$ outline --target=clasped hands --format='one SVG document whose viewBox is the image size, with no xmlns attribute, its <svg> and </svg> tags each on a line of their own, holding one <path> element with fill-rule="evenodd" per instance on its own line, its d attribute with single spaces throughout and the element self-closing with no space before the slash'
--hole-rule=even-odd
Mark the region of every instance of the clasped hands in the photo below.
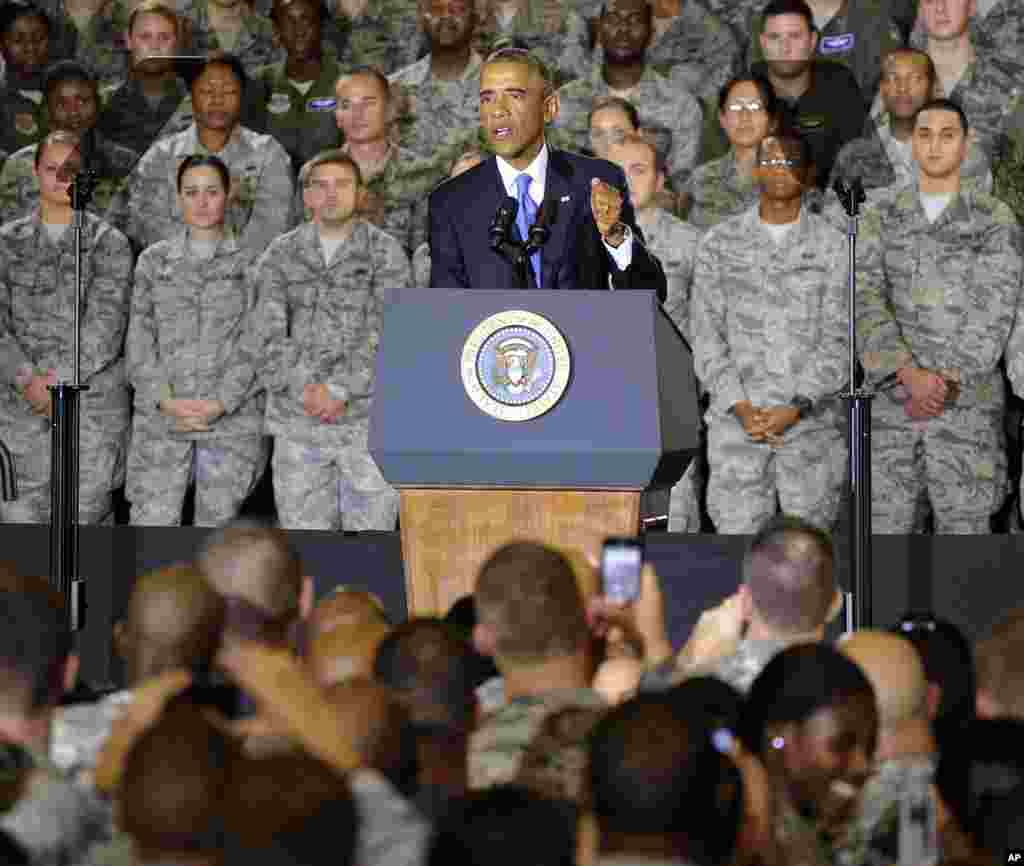
<svg viewBox="0 0 1024 866">
<path fill-rule="evenodd" d="M 777 446 L 782 444 L 785 431 L 798 422 L 800 415 L 799 408 L 792 406 L 755 407 L 750 401 L 742 401 L 734 405 L 733 409 L 736 416 L 740 421 L 747 435 L 751 440 Z"/>
<path fill-rule="evenodd" d="M 160 410 L 163 414 L 176 419 L 174 427 L 175 431 L 184 433 L 201 432 L 209 432 L 211 424 L 225 412 L 225 408 L 221 400 L 183 399 L 166 399 L 160 402 Z"/>
<path fill-rule="evenodd" d="M 303 407 L 307 416 L 318 418 L 323 423 L 331 424 L 337 422 L 346 410 L 347 406 L 345 401 L 331 398 L 328 385 L 322 383 L 317 384 L 307 384 L 303 391 Z"/>
<path fill-rule="evenodd" d="M 897 372 L 897 381 L 908 391 L 909 396 L 904 405 L 905 415 L 914 420 L 923 420 L 940 416 L 948 403 L 955 401 L 959 395 L 959 383 L 954 375 L 947 375 L 922 368 L 904 367 Z"/>
<path fill-rule="evenodd" d="M 50 368 L 45 375 L 34 375 L 25 386 L 23 392 L 24 396 L 29 403 L 34 414 L 50 417 L 52 412 L 51 396 L 48 388 L 57 384 L 57 377 L 56 370 Z"/>
</svg>

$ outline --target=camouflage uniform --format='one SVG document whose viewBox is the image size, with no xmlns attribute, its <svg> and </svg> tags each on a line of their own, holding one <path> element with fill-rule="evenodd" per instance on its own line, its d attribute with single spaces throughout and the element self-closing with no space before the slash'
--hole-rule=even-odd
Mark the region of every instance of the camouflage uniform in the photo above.
<svg viewBox="0 0 1024 866">
<path fill-rule="evenodd" d="M 759 190 L 750 176 L 743 176 L 738 172 L 734 151 L 730 150 L 724 157 L 697 167 L 681 190 L 688 200 L 687 221 L 702 232 L 724 220 L 744 212 L 758 202 Z"/>
<path fill-rule="evenodd" d="M 975 15 L 971 21 L 976 43 L 1009 57 L 1024 57 L 1024 8 L 1015 0 L 999 0 L 981 20 Z"/>
<path fill-rule="evenodd" d="M 223 149 L 216 154 L 225 162 L 232 176 L 232 189 L 226 223 L 239 234 L 241 244 L 254 252 L 262 252 L 272 240 L 289 229 L 293 189 L 290 160 L 284 148 L 271 136 L 237 126 Z M 130 178 L 127 193 L 127 234 L 139 248 L 176 236 L 183 228 L 177 203 L 176 174 L 181 163 L 188 155 L 208 153 L 199 140 L 197 127 L 193 125 L 185 131 L 158 141 L 145 154 Z"/>
<path fill-rule="evenodd" d="M 881 59 L 890 51 L 905 44 L 900 29 L 893 17 L 886 0 L 846 0 L 839 12 L 819 31 L 816 59 L 841 63 L 852 72 L 868 105 L 877 91 L 881 75 Z M 748 63 L 752 65 L 764 60 L 759 38 L 763 30 L 763 17 L 759 9 L 751 21 Z"/>
<path fill-rule="evenodd" d="M 273 25 L 268 17 L 252 12 L 244 17 L 237 41 L 234 46 L 227 48 L 221 45 L 216 32 L 210 25 L 208 0 L 191 0 L 188 9 L 183 13 L 189 25 L 188 53 L 208 57 L 220 53 L 229 53 L 239 58 L 249 75 L 255 75 L 260 68 L 274 64 L 287 58 L 283 47 L 275 43 Z"/>
<path fill-rule="evenodd" d="M 848 181 L 855 177 L 860 177 L 866 190 L 907 185 L 916 179 L 918 169 L 910 148 L 910 140 L 904 148 L 893 136 L 889 125 L 885 124 L 874 133 L 847 143 L 840 151 L 833 166 L 829 187 L 838 177 Z M 980 189 L 991 193 L 992 177 L 989 159 L 983 150 L 972 140 L 961 171 L 962 177 L 980 179 Z"/>
<path fill-rule="evenodd" d="M 786 641 L 775 639 L 761 639 L 757 640 L 741 639 L 733 653 L 703 665 L 673 665 L 665 669 L 646 673 L 642 681 L 642 691 L 655 691 L 668 689 L 691 677 L 700 676 L 713 676 L 725 682 L 743 694 L 748 692 L 753 682 L 772 658 L 789 645 Z"/>
<path fill-rule="evenodd" d="M 129 71 L 130 56 L 124 40 L 124 33 L 127 28 L 127 8 L 120 2 L 114 2 L 110 11 L 105 11 L 91 17 L 84 28 L 80 31 L 75 23 L 65 12 L 63 2 L 42 4 L 50 16 L 51 23 L 50 38 L 50 62 L 66 59 L 76 60 L 86 66 L 96 77 L 100 84 L 113 84 L 125 78 Z"/>
<path fill-rule="evenodd" d="M 182 80 L 177 78 L 165 83 L 165 95 L 157 107 L 152 107 L 144 95 L 138 81 L 130 78 L 122 84 L 103 90 L 101 94 L 102 109 L 96 128 L 107 138 L 137 153 L 143 154 L 160 138 L 176 134 L 188 129 L 194 121 L 191 99 L 188 88 Z"/>
<path fill-rule="evenodd" d="M 342 63 L 350 68 L 361 66 L 372 66 L 389 75 L 414 63 L 426 50 L 425 39 L 420 32 L 415 3 L 404 0 L 373 0 L 366 14 L 355 20 L 339 13 L 335 18 L 323 22 L 323 40 L 332 46 Z"/>
<path fill-rule="evenodd" d="M 0 171 L 0 224 L 29 215 L 38 205 L 39 197 L 38 184 L 34 174 L 35 158 L 38 145 L 29 145 L 9 157 Z M 97 133 L 95 137 L 95 161 L 92 166 L 99 178 L 89 209 L 100 215 L 104 215 L 112 203 L 116 190 L 137 162 L 137 154 Z"/>
<path fill-rule="evenodd" d="M 459 81 L 440 81 L 431 75 L 430 54 L 412 65 L 389 76 L 390 82 L 401 86 L 405 98 L 403 116 L 398 118 L 402 145 L 418 157 L 428 159 L 435 157 L 454 131 L 460 133 L 476 128 L 479 123 L 479 100 L 481 57 L 475 53 Z"/>
<path fill-rule="evenodd" d="M 262 131 L 269 133 L 282 144 L 291 157 L 295 176 L 304 163 L 322 151 L 338 146 L 341 137 L 335 121 L 336 96 L 334 87 L 342 70 L 334 55 L 325 52 L 322 58 L 320 76 L 304 94 L 289 81 L 285 72 L 286 60 L 262 70 L 261 77 L 265 85 L 265 120 Z"/>
<path fill-rule="evenodd" d="M 663 76 L 648 64 L 636 86 L 627 95 L 639 112 L 644 128 L 660 128 L 671 136 L 667 154 L 667 174 L 674 187 L 678 188 L 693 169 L 697 161 L 700 144 L 703 117 L 700 105 L 696 97 L 678 83 Z M 588 76 L 565 85 L 558 91 L 561 102 L 559 114 L 553 126 L 554 130 L 570 134 L 576 151 L 586 151 L 589 147 L 589 133 L 588 114 L 596 99 L 612 94 L 604 78 L 601 63 L 594 63 Z"/>
<path fill-rule="evenodd" d="M 602 708 L 607 705 L 598 693 L 588 688 L 555 690 L 537 695 L 514 698 L 483 719 L 470 738 L 468 753 L 468 781 L 470 789 L 479 789 L 511 782 L 515 779 L 528 748 L 549 715 L 570 708 Z M 574 767 L 568 767 L 568 772 L 575 772 Z"/>
<path fill-rule="evenodd" d="M 121 483 L 130 402 L 121 354 L 128 313 L 133 254 L 124 235 L 91 214 L 86 214 L 83 236 L 84 261 L 81 348 L 81 380 L 91 388 L 81 395 L 81 439 L 79 513 L 82 523 L 95 523 L 110 516 L 110 491 Z M 50 368 L 57 370 L 58 381 L 71 381 L 73 364 L 74 240 L 70 226 L 55 245 L 50 239 L 38 212 L 0 227 L 0 341 L 17 346 L 18 367 L 38 374 Z M 16 368 L 7 368 L 0 396 L 0 437 L 14 454 L 18 473 L 19 500 L 0 504 L 0 514 L 8 522 L 46 522 L 49 518 L 50 420 L 34 414 L 15 383 Z"/>
<path fill-rule="evenodd" d="M 0 88 L 0 149 L 12 153 L 43 139 L 48 131 L 48 114 L 44 98 L 37 102 L 20 91 L 4 86 Z"/>
<path fill-rule="evenodd" d="M 126 494 L 132 505 L 131 522 L 137 525 L 178 525 L 190 474 L 195 474 L 195 525 L 220 526 L 233 519 L 265 468 L 269 446 L 262 432 L 265 399 L 251 395 L 256 370 L 235 352 L 246 320 L 254 305 L 253 289 L 246 273 L 254 255 L 229 234 L 218 245 L 212 259 L 196 258 L 186 234 L 152 245 L 140 255 L 136 268 L 131 314 L 125 349 L 127 374 L 135 392 L 133 435 L 128 461 Z M 158 403 L 173 398 L 221 400 L 226 413 L 212 423 L 210 432 L 180 433 L 174 430 L 175 419 L 160 412 Z"/>
<path fill-rule="evenodd" d="M 671 69 L 671 78 L 710 104 L 717 104 L 718 91 L 730 78 L 739 67 L 741 60 L 740 49 L 733 31 L 700 3 L 686 0 L 679 15 L 674 17 L 666 31 L 649 45 L 645 60 L 659 69 Z"/>
<path fill-rule="evenodd" d="M 384 480 L 367 450 L 369 408 L 374 389 L 374 367 L 386 290 L 410 286 L 411 272 L 408 257 L 393 238 L 360 219 L 329 263 L 325 262 L 317 226 L 308 222 L 274 242 L 259 260 L 253 277 L 259 296 L 248 347 L 262 368 L 262 383 L 267 389 L 266 430 L 275 437 L 273 472 L 276 502 L 281 526 L 290 529 L 338 529 L 343 522 L 345 530 L 393 529 L 397 517 L 398 495 Z M 345 400 L 347 409 L 336 424 L 325 424 L 304 414 L 303 388 L 312 383 L 327 383 L 333 399 Z"/>
<path fill-rule="evenodd" d="M 858 318 L 861 358 L 868 379 L 883 391 L 873 403 L 873 524 L 877 533 L 907 533 L 913 530 L 915 505 L 920 491 L 926 488 L 935 515 L 936 533 L 988 533 L 990 516 L 1004 500 L 1006 476 L 1003 423 L 1005 395 L 998 363 L 1005 353 L 1009 376 L 1015 391 L 1024 394 L 1024 330 L 1019 326 L 1022 269 L 1019 228 L 1005 203 L 965 185 L 933 223 L 928 223 L 916 183 L 886 197 L 862 217 Z M 904 366 L 953 371 L 960 381 L 960 396 L 938 417 L 914 422 L 905 415 L 903 387 L 894 387 L 894 374 Z"/>
<path fill-rule="evenodd" d="M 716 0 L 706 0 L 705 4 L 710 12 L 732 29 L 744 58 L 748 51 L 751 37 L 750 28 L 756 16 L 763 10 L 765 3 L 759 0 Z"/>
<path fill-rule="evenodd" d="M 431 263 L 429 243 L 423 243 L 418 246 L 414 252 L 411 260 L 413 276 L 413 283 L 415 287 L 426 288 L 430 287 L 430 273 Z"/>
<path fill-rule="evenodd" d="M 700 237 L 699 232 L 661 208 L 649 208 L 638 213 L 638 221 L 649 250 L 662 264 L 667 279 L 667 295 L 663 308 L 689 342 L 692 338 L 690 328 L 691 287 L 696 246 Z M 671 490 L 669 505 L 669 532 L 699 532 L 701 527 L 700 508 L 700 490 L 704 480 L 699 458 L 695 458 L 689 465 L 683 477 Z"/>
<path fill-rule="evenodd" d="M 707 414 L 710 473 L 707 510 L 720 533 L 753 534 L 776 510 L 776 495 L 784 511 L 828 528 L 836 518 L 845 471 L 845 451 L 831 398 L 844 385 L 847 361 L 847 249 L 844 237 L 804 206 L 791 230 L 778 245 L 761 223 L 757 207 L 717 225 L 704 236 L 698 248 L 692 293 L 695 371 L 711 397 Z M 787 430 L 779 447 L 750 440 L 731 407 L 747 399 L 756 406 L 784 406 L 798 396 L 812 401 L 812 411 Z"/>
<path fill-rule="evenodd" d="M 558 85 L 586 75 L 591 59 L 591 38 L 589 26 L 583 16 L 572 8 L 572 4 L 554 0 L 521 0 L 522 9 L 506 21 L 499 19 L 492 1 L 490 13 L 479 25 L 476 32 L 476 46 L 479 53 L 485 57 L 504 43 L 511 41 L 523 42 L 542 60 L 552 73 Z"/>
</svg>

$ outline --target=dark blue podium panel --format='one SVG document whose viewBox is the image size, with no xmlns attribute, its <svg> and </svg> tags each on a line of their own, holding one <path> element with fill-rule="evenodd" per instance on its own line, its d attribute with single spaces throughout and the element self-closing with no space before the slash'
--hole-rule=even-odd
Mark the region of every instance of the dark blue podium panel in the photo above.
<svg viewBox="0 0 1024 866">
<path fill-rule="evenodd" d="M 395 486 L 589 488 L 644 488 L 668 453 L 685 459 L 698 448 L 698 414 L 695 383 L 689 349 L 662 311 L 653 293 L 637 291 L 467 291 L 411 289 L 397 291 L 385 314 L 370 427 L 370 451 L 385 477 Z M 566 339 L 571 357 L 571 376 L 563 397 L 548 412 L 535 419 L 517 422 L 497 420 L 478 408 L 463 389 L 462 350 L 472 331 L 490 316 L 513 310 L 528 311 L 548 319 Z"/>
</svg>

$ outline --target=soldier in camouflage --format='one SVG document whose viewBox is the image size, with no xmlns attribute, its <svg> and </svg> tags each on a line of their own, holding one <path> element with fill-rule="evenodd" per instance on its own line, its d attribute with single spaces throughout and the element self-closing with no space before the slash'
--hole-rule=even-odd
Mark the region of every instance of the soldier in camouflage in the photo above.
<svg viewBox="0 0 1024 866">
<path fill-rule="evenodd" d="M 50 503 L 50 397 L 46 386 L 71 380 L 73 373 L 73 322 L 75 275 L 74 239 L 69 227 L 72 217 L 66 172 L 74 169 L 78 140 L 71 133 L 51 132 L 36 155 L 40 206 L 33 214 L 0 227 L 0 341 L 15 349 L 0 397 L 0 436 L 14 455 L 18 477 L 18 500 L 0 503 L 0 515 L 7 522 L 48 522 Z M 133 252 L 122 233 L 88 213 L 83 228 L 84 267 L 81 342 L 81 381 L 90 387 L 81 397 L 79 520 L 83 523 L 96 523 L 111 518 L 111 492 L 123 479 L 125 438 L 129 421 L 129 397 L 121 354 L 128 314 Z"/>
<path fill-rule="evenodd" d="M 64 61 L 53 65 L 47 71 L 44 90 L 51 128 L 91 138 L 87 145 L 89 168 L 96 173 L 98 182 L 89 207 L 100 216 L 107 211 L 119 186 L 137 162 L 138 155 L 94 131 L 98 113 L 98 85 L 91 73 L 79 63 Z M 37 145 L 30 145 L 9 156 L 0 173 L 0 223 L 28 215 L 38 205 L 38 190 L 34 170 Z"/>
<path fill-rule="evenodd" d="M 409 0 L 336 0 L 332 5 L 336 17 L 325 29 L 325 38 L 334 48 L 338 57 L 343 59 L 349 69 L 370 66 L 381 70 L 389 75 L 414 63 L 425 51 L 418 29 L 418 19 L 414 3 Z"/>
<path fill-rule="evenodd" d="M 273 25 L 267 17 L 256 12 L 246 0 L 192 0 L 183 14 L 187 25 L 189 52 L 206 58 L 228 53 L 239 58 L 248 74 L 255 75 L 259 69 L 285 59 L 283 47 L 275 38 Z"/>
<path fill-rule="evenodd" d="M 127 81 L 101 91 L 103 106 L 97 127 L 105 137 L 142 155 L 157 139 L 184 131 L 193 123 L 192 105 L 187 84 L 177 75 L 173 61 L 159 59 L 177 54 L 180 50 L 180 21 L 173 9 L 159 0 L 143 0 L 131 12 L 125 37 L 130 56 L 131 69 Z"/>
<path fill-rule="evenodd" d="M 345 139 L 343 150 L 351 156 L 359 166 L 365 191 L 359 205 L 360 216 L 392 235 L 410 256 L 426 239 L 427 227 L 426 196 L 444 176 L 446 166 L 440 157 L 419 158 L 412 152 L 393 142 L 393 128 L 398 102 L 387 79 L 378 70 L 365 69 L 341 76 L 336 87 L 336 122 Z"/>
<path fill-rule="evenodd" d="M 335 84 L 342 71 L 334 52 L 324 50 L 321 44 L 321 4 L 315 0 L 279 0 L 274 3 L 272 18 L 277 36 L 287 53 L 287 59 L 261 70 L 260 76 L 266 87 L 265 100 L 265 123 L 262 131 L 268 132 L 282 144 L 291 157 L 296 177 L 302 165 L 321 151 L 337 146 L 339 135 L 334 116 L 336 107 Z"/>
<path fill-rule="evenodd" d="M 910 150 L 915 114 L 933 95 L 936 84 L 935 67 L 927 53 L 913 48 L 898 48 L 883 58 L 880 96 L 885 114 L 879 126 L 864 136 L 846 144 L 839 153 L 834 164 L 830 184 L 838 177 L 848 182 L 856 177 L 860 178 L 865 188 L 869 190 L 912 183 L 916 178 L 918 170 Z M 961 171 L 962 177 L 977 178 L 981 189 L 991 192 L 992 178 L 987 155 L 974 142 L 970 142 L 967 156 Z"/>
<path fill-rule="evenodd" d="M 711 102 L 716 98 L 718 90 L 738 69 L 742 59 L 736 38 L 732 30 L 697 0 L 680 0 L 673 15 L 666 18 L 652 17 L 652 39 L 646 54 L 646 61 L 662 71 L 671 70 L 671 78 L 706 102 Z M 660 11 L 655 4 L 654 12 Z"/>
<path fill-rule="evenodd" d="M 256 133 L 240 124 L 239 119 L 246 79 L 238 61 L 230 56 L 209 60 L 191 86 L 196 122 L 184 132 L 159 140 L 144 155 L 129 180 L 127 191 L 127 234 L 140 249 L 161 240 L 167 240 L 178 235 L 182 226 L 177 205 L 176 181 L 178 169 L 185 158 L 196 153 L 215 153 L 230 169 L 233 185 L 229 201 L 227 223 L 238 235 L 241 245 L 257 253 L 291 226 L 293 186 L 290 161 L 284 148 L 270 135 Z"/>
<path fill-rule="evenodd" d="M 473 639 L 492 656 L 504 679 L 506 702 L 482 719 L 470 740 L 468 754 L 468 784 L 473 789 L 511 782 L 517 775 L 529 746 L 550 715 L 575 708 L 600 709 L 606 705 L 600 695 L 589 687 L 591 640 L 583 602 L 573 568 L 562 554 L 532 542 L 517 542 L 498 549 L 481 568 L 474 593 L 478 622 Z M 570 759 L 563 768 L 569 773 L 564 789 L 578 788 L 578 765 Z"/>
<path fill-rule="evenodd" d="M 215 156 L 190 156 L 183 162 L 176 178 L 185 231 L 174 239 L 158 242 L 142 252 L 136 265 L 130 324 L 126 341 L 126 369 L 136 397 L 132 441 L 128 461 L 126 495 L 132 504 L 131 521 L 137 525 L 178 525 L 189 479 L 195 480 L 195 526 L 219 526 L 232 520 L 264 471 L 269 446 L 262 432 L 265 400 L 251 396 L 255 373 L 236 352 L 245 319 L 254 306 L 254 290 L 246 274 L 254 254 L 240 245 L 224 223 L 231 178 L 225 164 Z"/>
<path fill-rule="evenodd" d="M 275 241 L 257 263 L 253 277 L 259 296 L 248 345 L 267 391 L 266 430 L 274 436 L 273 479 L 279 522 L 284 529 L 393 530 L 398 515 L 398 494 L 383 479 L 367 448 L 369 410 L 374 393 L 374 367 L 387 291 L 411 285 L 410 260 L 396 240 L 356 215 L 356 204 L 363 187 L 357 163 L 337 149 L 321 154 L 304 168 L 301 181 L 312 220 Z"/>
<path fill-rule="evenodd" d="M 466 132 L 476 128 L 479 122 L 479 94 L 481 57 L 474 49 L 476 13 L 472 0 L 419 0 L 421 28 L 430 38 L 430 53 L 412 65 L 389 76 L 392 88 L 399 87 L 402 93 L 401 114 L 397 120 L 400 133 L 400 144 L 421 158 L 431 158 L 443 147 L 453 132 Z"/>
<path fill-rule="evenodd" d="M 699 100 L 678 82 L 662 76 L 645 58 L 652 31 L 652 12 L 647 0 L 610 0 L 599 22 L 599 39 L 603 52 L 600 59 L 594 62 L 587 76 L 564 86 L 558 90 L 560 109 L 552 130 L 568 134 L 575 150 L 584 151 L 588 145 L 590 112 L 595 99 L 612 94 L 626 98 L 637 108 L 643 128 L 663 130 L 668 136 L 667 166 L 670 185 L 677 190 L 697 163 L 703 118 Z"/>
<path fill-rule="evenodd" d="M 609 159 L 622 167 L 627 179 L 631 199 L 635 208 L 637 223 L 643 232 L 646 247 L 661 262 L 667 281 L 667 296 L 663 307 L 688 342 L 692 341 L 690 325 L 691 289 L 695 254 L 700 232 L 657 205 L 657 196 L 665 187 L 665 171 L 654 143 L 639 136 L 627 136 L 622 143 L 612 144 L 609 150 Z M 701 527 L 700 508 L 700 491 L 703 473 L 699 458 L 690 463 L 683 478 L 671 489 L 669 513 L 669 530 L 675 532 L 699 532 Z"/>
<path fill-rule="evenodd" d="M 38 5 L 48 14 L 52 25 L 50 35 L 50 55 L 52 59 L 74 59 L 83 63 L 104 86 L 124 79 L 128 71 L 128 55 L 123 46 L 123 34 L 127 27 L 128 7 L 120 0 L 92 0 L 87 4 L 75 3 L 73 13 L 67 0 L 46 0 Z"/>
<path fill-rule="evenodd" d="M 527 47 L 549 68 L 556 86 L 585 75 L 590 65 L 591 47 L 591 32 L 587 21 L 572 3 L 559 0 L 492 0 L 487 6 L 487 14 L 483 16 L 477 31 L 477 51 L 485 57 L 499 48 L 512 46 Z"/>
<path fill-rule="evenodd" d="M 844 237 L 803 205 L 802 195 L 811 173 L 807 142 L 786 136 L 763 139 L 758 151 L 755 178 L 762 190 L 758 207 L 718 224 L 704 236 L 698 248 L 693 291 L 694 370 L 711 397 L 707 415 L 709 464 L 708 511 L 719 532 L 747 534 L 755 532 L 778 508 L 827 529 L 836 519 L 845 472 L 845 451 L 835 417 L 834 397 L 845 383 L 847 356 L 847 249 Z"/>
<path fill-rule="evenodd" d="M 47 132 L 47 121 L 43 97 L 42 78 L 50 56 L 49 44 L 51 25 L 49 18 L 39 8 L 20 2 L 7 2 L 0 10 L 0 55 L 4 63 L 4 82 L 0 91 L 0 148 L 10 153 L 41 140 Z"/>
<path fill-rule="evenodd" d="M 729 142 L 730 150 L 724 157 L 698 166 L 682 188 L 681 195 L 688 222 L 703 232 L 723 220 L 746 211 L 756 203 L 759 193 L 752 177 L 757 150 L 761 141 L 777 124 L 777 108 L 774 90 L 768 80 L 761 77 L 741 76 L 726 83 L 718 93 L 718 120 Z"/>
<path fill-rule="evenodd" d="M 961 108 L 947 99 L 928 102 L 918 114 L 913 133 L 914 155 L 919 167 L 918 182 L 892 192 L 866 211 L 862 224 L 858 319 L 861 359 L 868 380 L 881 392 L 873 404 L 873 524 L 877 533 L 908 533 L 914 529 L 914 508 L 920 493 L 926 491 L 934 512 L 936 532 L 982 534 L 990 532 L 990 516 L 1003 502 L 1006 482 L 1003 423 L 1005 395 L 999 364 L 1004 355 L 1014 392 L 1024 393 L 1024 330 L 1020 325 L 1022 267 L 1019 228 L 1005 203 L 960 181 L 960 170 L 967 151 L 968 125 Z"/>
</svg>

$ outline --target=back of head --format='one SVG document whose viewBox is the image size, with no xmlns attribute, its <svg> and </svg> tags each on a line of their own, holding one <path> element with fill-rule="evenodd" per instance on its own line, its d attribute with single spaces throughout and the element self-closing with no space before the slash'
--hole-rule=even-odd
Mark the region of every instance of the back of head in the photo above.
<svg viewBox="0 0 1024 866">
<path fill-rule="evenodd" d="M 970 721 L 953 736 L 949 736 L 940 743 L 941 755 L 935 779 L 940 796 L 962 830 L 966 832 L 976 847 L 991 855 L 1001 856 L 1013 847 L 1019 848 L 1024 835 L 1024 773 L 1024 722 L 1014 719 L 995 719 Z"/>
<path fill-rule="evenodd" d="M 224 601 L 194 565 L 181 563 L 165 567 L 144 575 L 137 580 L 133 588 L 123 629 L 118 632 L 119 649 L 128 667 L 128 681 L 133 684 L 167 670 L 178 668 L 209 668 L 219 648 L 224 619 Z"/>
<path fill-rule="evenodd" d="M 43 582 L 28 578 L 19 578 L 11 572 L 0 586 L 0 714 L 16 717 L 27 717 L 56 704 L 62 695 L 65 666 L 71 650 L 71 635 L 61 597 Z"/>
<path fill-rule="evenodd" d="M 524 866 L 573 866 L 576 862 L 575 811 L 565 804 L 545 798 L 525 788 L 504 784 L 472 793 L 439 824 L 431 843 L 427 859 L 428 866 Z"/>
<path fill-rule="evenodd" d="M 746 747 L 755 754 L 763 755 L 767 748 L 766 733 L 771 726 L 804 722 L 821 709 L 833 706 L 851 697 L 868 695 L 875 700 L 871 683 L 856 664 L 831 647 L 820 644 L 801 644 L 784 650 L 775 655 L 754 681 L 745 701 L 740 722 L 740 734 Z"/>
<path fill-rule="evenodd" d="M 118 797 L 120 826 L 133 840 L 141 861 L 159 861 L 176 854 L 208 855 L 218 851 L 221 845 L 229 750 L 225 737 L 206 720 L 199 709 L 186 701 L 179 701 L 171 704 L 160 718 L 134 743 L 126 757 Z"/>
<path fill-rule="evenodd" d="M 987 637 L 976 644 L 975 655 L 978 694 L 985 693 L 994 704 L 994 713 L 1024 720 L 1024 607 L 1018 607 L 996 624 Z"/>
<path fill-rule="evenodd" d="M 648 693 L 612 709 L 595 727 L 590 743 L 590 781 L 593 810 L 603 836 L 661 836 L 676 840 L 677 855 L 700 864 L 728 861 L 734 848 L 742 814 L 742 783 L 737 769 L 729 757 L 716 747 L 705 724 L 684 717 L 666 696 Z"/>
<path fill-rule="evenodd" d="M 519 665 L 538 664 L 553 657 L 571 655 L 586 646 L 589 635 L 583 604 L 572 565 L 564 556 L 549 547 L 531 542 L 515 542 L 499 548 L 482 567 L 476 584 L 475 597 L 479 622 L 493 631 L 498 660 Z"/>
<path fill-rule="evenodd" d="M 307 651 L 308 665 L 315 678 L 321 685 L 326 686 L 357 677 L 366 678 L 372 676 L 374 659 L 378 647 L 391 629 L 382 623 L 363 623 L 354 626 L 337 628 L 321 633 L 309 643 Z"/>
<path fill-rule="evenodd" d="M 945 728 L 955 728 L 973 719 L 976 695 L 974 665 L 970 644 L 957 625 L 930 614 L 908 614 L 892 629 L 912 643 L 920 653 L 928 682 L 938 686 L 941 691 L 938 710 L 933 721 L 938 733 Z"/>
<path fill-rule="evenodd" d="M 839 644 L 840 651 L 858 665 L 870 681 L 875 693 L 881 727 L 891 729 L 908 722 L 926 722 L 928 718 L 928 683 L 919 654 L 913 645 L 902 637 L 878 630 L 862 630 L 854 633 Z"/>
<path fill-rule="evenodd" d="M 255 608 L 276 624 L 278 635 L 266 634 L 267 638 L 283 641 L 288 624 L 299 617 L 303 578 L 301 561 L 289 543 L 283 531 L 254 524 L 238 523 L 214 534 L 201 550 L 198 561 L 201 571 L 214 588 L 228 600 L 226 634 L 233 635 L 259 625 L 242 621 L 253 620 L 253 616 L 245 617 L 244 606 Z"/>
<path fill-rule="evenodd" d="M 770 521 L 755 535 L 743 564 L 744 582 L 749 591 L 756 613 L 765 624 L 780 633 L 797 635 L 810 633 L 824 626 L 836 592 L 833 570 L 833 547 L 827 533 L 797 518 L 781 517 Z"/>
<path fill-rule="evenodd" d="M 346 781 L 341 775 L 304 752 L 296 751 L 263 757 L 235 756 L 230 765 L 230 784 L 225 811 L 225 864 L 252 866 L 287 864 L 352 866 L 357 832 L 357 816 Z"/>
</svg>

